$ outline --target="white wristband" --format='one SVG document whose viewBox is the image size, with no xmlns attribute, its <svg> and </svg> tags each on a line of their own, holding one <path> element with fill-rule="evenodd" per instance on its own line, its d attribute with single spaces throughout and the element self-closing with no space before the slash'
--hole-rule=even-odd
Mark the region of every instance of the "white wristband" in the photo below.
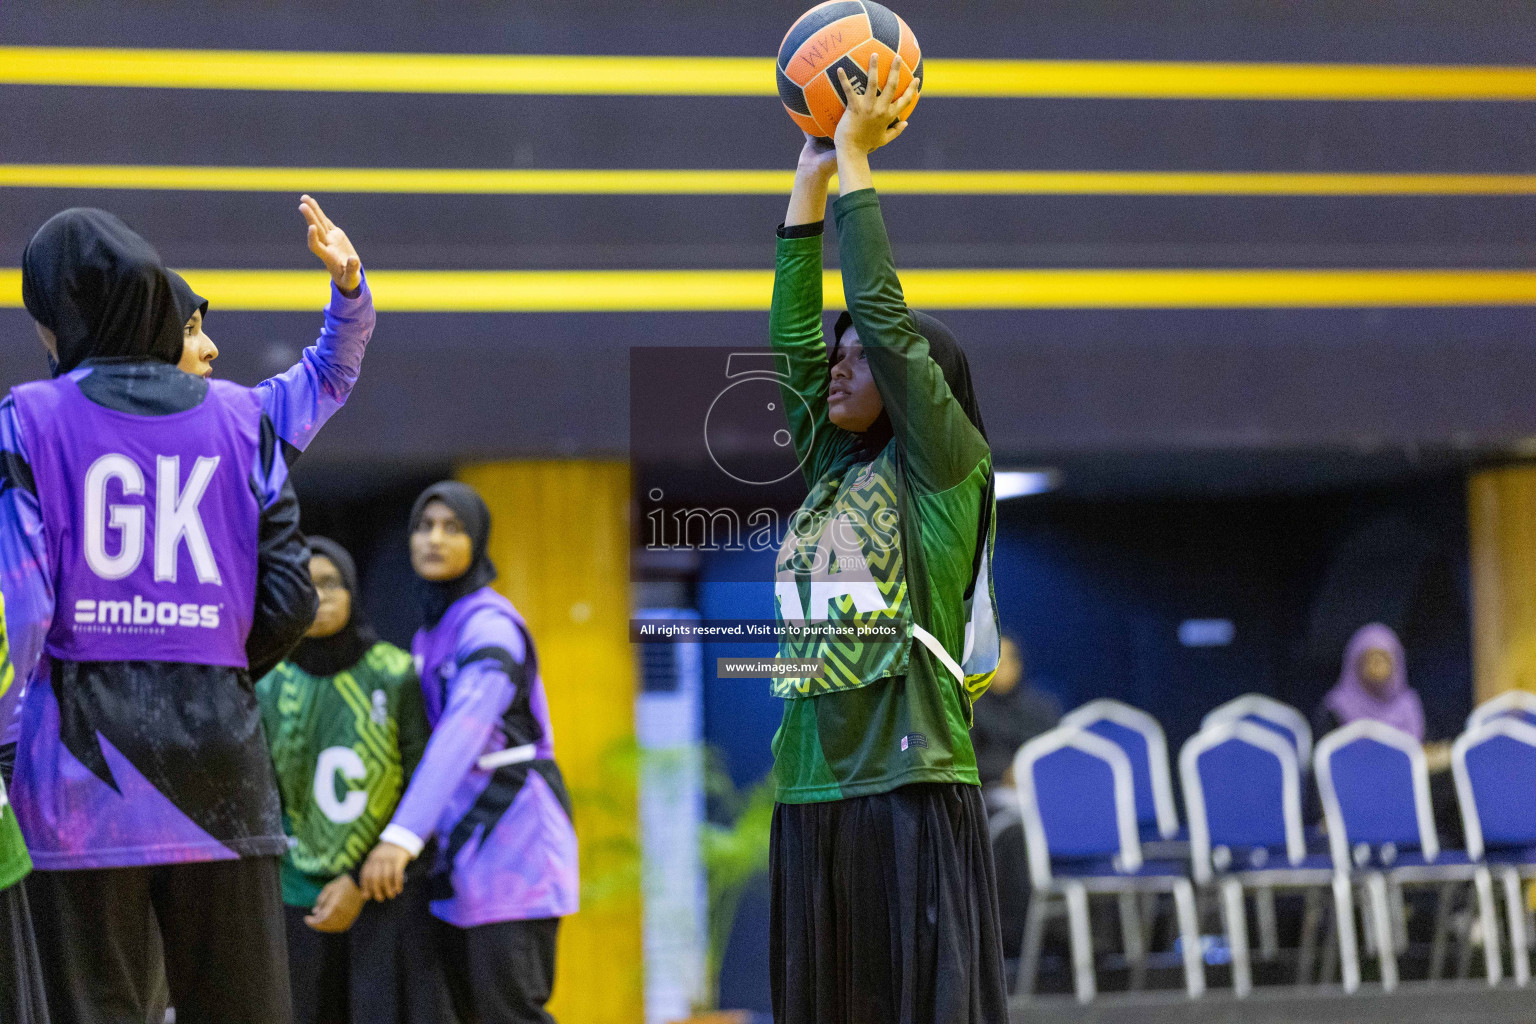
<svg viewBox="0 0 1536 1024">
<path fill-rule="evenodd" d="M 413 859 L 419 855 L 425 845 L 424 840 L 402 826 L 392 823 L 383 830 L 378 839 L 382 842 L 387 842 L 405 849 Z"/>
</svg>

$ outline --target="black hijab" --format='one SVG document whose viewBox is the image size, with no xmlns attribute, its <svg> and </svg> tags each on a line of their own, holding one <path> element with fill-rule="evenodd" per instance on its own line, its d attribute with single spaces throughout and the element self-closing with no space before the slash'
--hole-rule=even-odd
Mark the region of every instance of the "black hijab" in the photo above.
<svg viewBox="0 0 1536 1024">
<path fill-rule="evenodd" d="M 193 313 L 201 312 L 206 319 L 209 304 L 208 300 L 194 292 L 187 281 L 176 271 L 167 269 L 166 274 L 170 282 L 179 309 L 189 310 L 186 320 L 190 320 Z"/>
<path fill-rule="evenodd" d="M 57 340 L 57 359 L 51 361 L 54 376 L 70 371 L 87 359 L 107 357 L 175 364 L 181 359 L 184 326 L 196 307 L 182 309 L 157 250 L 114 215 L 94 208 L 70 208 L 50 218 L 35 234 L 23 252 L 23 303 L 34 319 L 52 332 Z"/>
<path fill-rule="evenodd" d="M 443 501 L 455 514 L 471 540 L 471 564 L 464 574 L 453 580 L 429 581 L 417 576 L 414 583 L 418 603 L 426 628 L 434 628 L 451 605 L 461 598 L 487 585 L 497 577 L 496 569 L 486 553 L 490 526 L 490 512 L 481 496 L 471 486 L 455 481 L 443 481 L 428 487 L 416 500 L 411 511 L 410 530 L 414 534 L 427 504 L 434 500 Z"/>
<path fill-rule="evenodd" d="M 909 308 L 908 312 L 918 333 L 928 342 L 930 356 L 939 367 L 952 393 L 970 421 L 986 441 L 987 435 L 976 397 L 967 358 L 963 349 L 947 325 L 933 316 Z M 976 581 L 990 531 L 995 485 L 993 477 L 989 475 L 986 493 L 983 498 L 978 540 L 972 566 L 971 581 L 964 594 L 969 599 Z M 871 457 L 882 449 L 892 436 L 892 428 L 887 414 L 883 410 L 881 416 L 864 434 Z M 852 315 L 846 310 L 840 313 L 834 324 L 833 343 L 830 361 L 835 364 L 843 335 L 853 324 Z"/>
<path fill-rule="evenodd" d="M 928 343 L 930 356 L 939 366 L 951 391 L 971 422 L 986 440 L 987 435 L 974 390 L 967 357 L 951 330 L 941 321 L 926 313 L 908 309 L 916 330 Z M 834 339 L 829 361 L 836 363 L 843 336 L 853 324 L 852 314 L 845 310 L 836 318 L 833 334 Z M 887 417 L 886 430 L 890 429 Z"/>
<path fill-rule="evenodd" d="M 322 677 L 333 676 L 357 664 L 379 639 L 363 611 L 355 564 L 349 553 L 336 542 L 322 537 L 310 537 L 307 542 L 312 556 L 324 556 L 336 567 L 351 598 L 349 620 L 338 632 L 326 638 L 304 638 L 287 659 L 309 674 Z"/>
</svg>

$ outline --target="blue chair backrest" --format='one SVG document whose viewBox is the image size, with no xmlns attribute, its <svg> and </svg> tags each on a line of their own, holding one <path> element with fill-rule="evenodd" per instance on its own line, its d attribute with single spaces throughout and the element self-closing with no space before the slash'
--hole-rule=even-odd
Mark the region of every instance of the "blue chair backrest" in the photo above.
<svg viewBox="0 0 1536 1024">
<path fill-rule="evenodd" d="M 1382 847 L 1389 845 L 1394 849 L 1420 849 L 1431 861 L 1438 856 L 1438 841 L 1434 829 L 1426 764 L 1421 744 L 1413 737 L 1377 721 L 1357 721 L 1328 734 L 1317 746 L 1315 765 L 1319 788 L 1328 825 L 1331 852 L 1337 868 L 1364 867 L 1373 853 L 1389 865 L 1392 857 L 1380 855 Z"/>
<path fill-rule="evenodd" d="M 1233 699 L 1212 710 L 1202 720 L 1202 729 L 1239 720 L 1252 722 L 1276 733 L 1289 741 L 1298 754 L 1298 766 L 1303 772 L 1309 769 L 1313 754 L 1311 730 L 1306 718 L 1298 710 L 1264 694 L 1249 693 Z"/>
<path fill-rule="evenodd" d="M 1088 731 L 1114 742 L 1126 752 L 1132 770 L 1137 822 L 1143 825 L 1156 825 L 1157 818 L 1147 740 L 1143 734 L 1134 729 L 1113 721 L 1099 720 L 1088 726 Z"/>
<path fill-rule="evenodd" d="M 1177 811 L 1173 803 L 1171 776 L 1168 768 L 1166 742 L 1161 726 L 1147 713 L 1116 700 L 1105 698 L 1091 701 L 1067 714 L 1061 721 L 1061 726 L 1082 728 L 1115 743 L 1127 754 L 1133 775 L 1136 819 L 1145 832 L 1171 837 L 1178 831 Z"/>
<path fill-rule="evenodd" d="M 1536 847 L 1536 727 L 1514 717 L 1499 717 L 1463 734 L 1453 746 L 1453 764 L 1467 837 L 1468 853 L 1480 858 L 1486 847 Z"/>
<path fill-rule="evenodd" d="M 1140 868 L 1140 849 L 1136 833 L 1130 764 L 1124 752 L 1115 744 L 1089 732 L 1072 727 L 1060 727 L 1026 742 L 1015 758 L 1015 771 L 1032 871 L 1036 884 L 1044 884 L 1050 877 L 1049 862 L 1057 860 L 1115 857 L 1127 871 Z"/>
<path fill-rule="evenodd" d="M 1468 717 L 1466 727 L 1469 731 L 1497 718 L 1508 717 L 1536 725 L 1536 693 L 1519 689 L 1513 689 L 1500 694 L 1481 704 L 1472 711 Z"/>
<path fill-rule="evenodd" d="M 1293 746 L 1275 731 L 1241 719 L 1206 728 L 1187 742 L 1179 755 L 1196 877 L 1207 881 L 1216 848 L 1279 850 L 1295 864 L 1305 856 L 1305 840 L 1301 824 L 1299 771 Z"/>
<path fill-rule="evenodd" d="M 1065 747 L 1040 759 L 1035 765 L 1034 777 L 1040 814 L 1052 857 L 1060 858 L 1110 856 L 1119 853 L 1120 837 L 1116 822 L 1113 771 L 1105 761 L 1074 747 Z"/>
<path fill-rule="evenodd" d="M 1244 715 L 1242 721 L 1251 722 L 1274 732 L 1284 739 L 1300 752 L 1301 746 L 1301 738 L 1293 728 L 1286 724 L 1268 718 L 1253 714 Z"/>
</svg>

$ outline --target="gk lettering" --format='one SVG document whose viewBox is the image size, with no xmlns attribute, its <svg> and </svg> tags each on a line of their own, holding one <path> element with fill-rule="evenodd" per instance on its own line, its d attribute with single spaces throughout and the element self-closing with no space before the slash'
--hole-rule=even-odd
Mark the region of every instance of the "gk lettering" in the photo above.
<svg viewBox="0 0 1536 1024">
<path fill-rule="evenodd" d="M 108 503 L 108 483 L 116 481 L 125 500 L 145 495 L 146 483 L 140 466 L 125 455 L 113 453 L 101 456 L 89 468 L 85 477 L 84 551 L 88 565 L 100 579 L 121 580 L 136 571 L 143 560 L 146 537 L 146 507 L 138 502 Z M 180 456 L 157 456 L 155 476 L 154 580 L 176 583 L 180 548 L 185 541 L 200 583 L 219 585 L 223 583 L 200 514 L 199 507 L 221 459 L 217 456 L 198 456 L 185 486 L 181 487 Z M 117 553 L 107 551 L 107 531 L 117 532 Z"/>
</svg>

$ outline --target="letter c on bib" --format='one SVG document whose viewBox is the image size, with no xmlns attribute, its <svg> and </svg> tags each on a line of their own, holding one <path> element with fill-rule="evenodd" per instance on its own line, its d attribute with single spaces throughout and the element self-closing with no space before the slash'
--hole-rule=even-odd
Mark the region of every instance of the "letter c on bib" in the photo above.
<svg viewBox="0 0 1536 1024">
<path fill-rule="evenodd" d="M 323 750 L 318 759 L 312 792 L 319 808 L 331 822 L 345 824 L 356 820 L 365 810 L 368 799 L 367 793 L 361 790 L 351 790 L 342 801 L 336 798 L 335 776 L 339 773 L 349 781 L 361 781 L 367 776 L 366 767 L 360 756 L 350 747 L 336 746 Z"/>
</svg>

